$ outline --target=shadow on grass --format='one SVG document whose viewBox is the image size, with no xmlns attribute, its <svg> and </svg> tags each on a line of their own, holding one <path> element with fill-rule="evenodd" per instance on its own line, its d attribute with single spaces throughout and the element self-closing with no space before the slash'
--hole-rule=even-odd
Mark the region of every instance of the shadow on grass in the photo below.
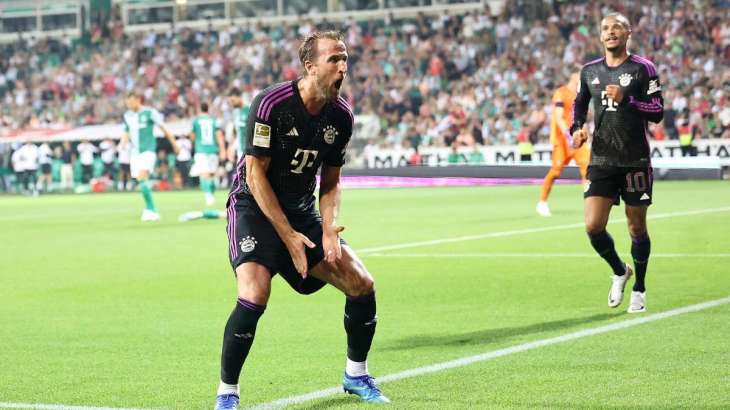
<svg viewBox="0 0 730 410">
<path fill-rule="evenodd" d="M 609 320 L 625 314 L 623 311 L 613 313 L 597 314 L 589 316 L 546 322 L 532 324 L 524 326 L 507 327 L 482 330 L 457 334 L 453 333 L 447 334 L 426 334 L 406 337 L 380 346 L 378 350 L 406 350 L 423 347 L 451 345 L 478 345 L 499 342 L 515 337 L 575 327 L 580 325 Z"/>
</svg>

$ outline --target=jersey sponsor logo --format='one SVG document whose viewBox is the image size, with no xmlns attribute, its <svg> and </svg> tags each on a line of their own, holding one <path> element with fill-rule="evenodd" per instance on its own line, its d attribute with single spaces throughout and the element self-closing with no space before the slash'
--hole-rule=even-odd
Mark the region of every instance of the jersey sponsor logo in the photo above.
<svg viewBox="0 0 730 410">
<path fill-rule="evenodd" d="M 337 130 L 331 125 L 329 125 L 323 129 L 324 139 L 324 141 L 328 144 L 333 144 L 335 140 L 335 138 L 338 134 Z"/>
<path fill-rule="evenodd" d="M 285 135 L 290 136 L 299 136 L 299 134 L 295 126 Z"/>
<path fill-rule="evenodd" d="M 271 132 L 271 126 L 257 122 L 255 122 L 255 125 L 253 141 L 253 145 L 265 148 L 270 148 Z"/>
<path fill-rule="evenodd" d="M 649 200 L 650 198 L 650 196 L 646 193 L 644 193 L 640 198 L 640 200 Z"/>
<path fill-rule="evenodd" d="M 661 90 L 658 79 L 652 79 L 654 80 L 650 80 L 648 89 L 647 91 L 647 95 L 649 95 Z"/>
<path fill-rule="evenodd" d="M 297 174 L 301 174 L 305 167 L 311 168 L 314 164 L 319 151 L 315 150 L 307 150 L 298 148 L 290 164 L 294 167 L 290 172 Z"/>
<path fill-rule="evenodd" d="M 246 236 L 241 240 L 240 244 L 240 248 L 244 253 L 250 252 L 254 250 L 257 243 L 256 239 L 254 237 L 250 236 Z"/>
<path fill-rule="evenodd" d="M 625 73 L 619 76 L 619 84 L 623 87 L 627 87 L 630 83 L 632 79 L 632 78 L 631 74 L 627 73 Z"/>
<path fill-rule="evenodd" d="M 600 83 L 600 81 L 598 77 L 597 77 L 590 83 L 593 85 L 601 84 Z"/>
</svg>

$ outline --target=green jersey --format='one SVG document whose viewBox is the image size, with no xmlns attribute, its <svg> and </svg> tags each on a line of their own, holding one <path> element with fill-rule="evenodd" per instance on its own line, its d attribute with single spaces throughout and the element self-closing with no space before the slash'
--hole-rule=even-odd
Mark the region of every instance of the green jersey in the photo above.
<svg viewBox="0 0 730 410">
<path fill-rule="evenodd" d="M 217 143 L 216 134 L 220 127 L 217 119 L 207 114 L 201 114 L 193 120 L 192 126 L 195 137 L 195 152 L 198 153 L 214 154 L 219 152 L 219 148 Z"/>
<path fill-rule="evenodd" d="M 128 134 L 131 145 L 131 154 L 136 155 L 146 151 L 156 152 L 156 138 L 154 134 L 154 125 L 163 125 L 163 115 L 158 111 L 149 107 L 143 107 L 138 111 L 127 111 L 123 117 L 124 131 Z"/>
<path fill-rule="evenodd" d="M 240 107 L 234 108 L 233 113 L 233 121 L 235 129 L 237 139 L 238 143 L 238 149 L 240 154 L 242 155 L 245 153 L 246 139 L 246 129 L 247 121 L 250 110 L 250 106 L 244 106 Z"/>
</svg>

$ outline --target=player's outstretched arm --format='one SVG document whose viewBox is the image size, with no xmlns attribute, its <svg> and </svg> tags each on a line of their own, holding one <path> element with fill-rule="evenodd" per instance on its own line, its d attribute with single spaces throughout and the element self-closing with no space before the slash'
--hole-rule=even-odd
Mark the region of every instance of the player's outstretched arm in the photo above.
<svg viewBox="0 0 730 410">
<path fill-rule="evenodd" d="M 163 132 L 163 133 L 170 143 L 175 154 L 179 153 L 179 148 L 177 144 L 176 140 L 174 136 L 165 125 L 160 123 L 158 125 Z"/>
<path fill-rule="evenodd" d="M 337 224 L 337 217 L 340 205 L 341 197 L 341 190 L 340 179 L 341 167 L 323 165 L 321 175 L 319 198 L 320 211 L 323 219 L 323 248 L 326 262 L 333 263 L 341 257 L 341 247 L 339 239 L 339 233 L 343 231 L 344 227 Z"/>
<path fill-rule="evenodd" d="M 226 159 L 225 138 L 225 136 L 223 132 L 219 127 L 216 132 L 217 143 L 219 148 L 219 157 L 221 161 L 225 161 Z"/>
<path fill-rule="evenodd" d="M 266 217 L 272 224 L 277 233 L 287 247 L 297 270 L 303 277 L 307 277 L 307 260 L 304 247 L 314 248 L 315 244 L 304 235 L 294 230 L 289 223 L 266 176 L 271 159 L 270 157 L 259 157 L 252 155 L 246 155 L 246 182 L 253 195 L 256 202 Z"/>
</svg>

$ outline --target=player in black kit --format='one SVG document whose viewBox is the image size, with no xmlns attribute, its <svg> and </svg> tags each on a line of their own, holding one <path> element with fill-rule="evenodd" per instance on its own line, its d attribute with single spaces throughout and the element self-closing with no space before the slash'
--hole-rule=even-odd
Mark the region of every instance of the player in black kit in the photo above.
<svg viewBox="0 0 730 410">
<path fill-rule="evenodd" d="M 336 222 L 340 201 L 340 168 L 344 164 L 346 148 L 353 132 L 353 113 L 348 103 L 338 93 L 347 73 L 347 50 L 339 32 L 315 32 L 304 39 L 298 52 L 304 71 L 302 79 L 272 85 L 254 99 L 247 123 L 246 154 L 239 163 L 228 201 L 228 230 L 230 262 L 236 274 L 238 300 L 225 328 L 221 362 L 221 377 L 215 409 L 236 409 L 239 401 L 238 379 L 255 334 L 257 322 L 263 313 L 269 298 L 272 278 L 278 272 L 298 293 L 311 294 L 329 283 L 346 295 L 344 322 L 348 348 L 343 384 L 344 390 L 370 402 L 388 402 L 368 373 L 367 360 L 377 321 L 373 278 L 352 250 L 338 235 L 344 228 Z M 319 213 L 315 207 L 316 174 L 320 168 Z"/>
<path fill-rule="evenodd" d="M 621 304 L 626 283 L 633 273 L 632 268 L 618 257 L 612 237 L 605 230 L 612 205 L 619 203 L 619 198 L 623 198 L 632 244 L 631 250 L 636 276 L 628 309 L 629 313 L 645 312 L 646 308 L 645 277 L 650 251 L 650 243 L 646 223 L 647 208 L 651 204 L 653 180 L 646 121 L 657 123 L 663 118 L 663 100 L 656 68 L 652 62 L 643 57 L 628 53 L 627 44 L 631 34 L 631 26 L 626 17 L 618 13 L 610 13 L 601 20 L 600 39 L 605 49 L 605 57 L 586 64 L 581 71 L 581 80 L 574 106 L 574 122 L 571 128 L 574 148 L 580 147 L 588 139 L 588 132 L 585 124 L 589 101 L 593 102 L 595 123 L 586 185 L 584 189 L 586 229 L 592 245 L 599 255 L 606 260 L 613 270 L 612 284 L 608 296 L 608 306 L 614 308 Z"/>
</svg>

